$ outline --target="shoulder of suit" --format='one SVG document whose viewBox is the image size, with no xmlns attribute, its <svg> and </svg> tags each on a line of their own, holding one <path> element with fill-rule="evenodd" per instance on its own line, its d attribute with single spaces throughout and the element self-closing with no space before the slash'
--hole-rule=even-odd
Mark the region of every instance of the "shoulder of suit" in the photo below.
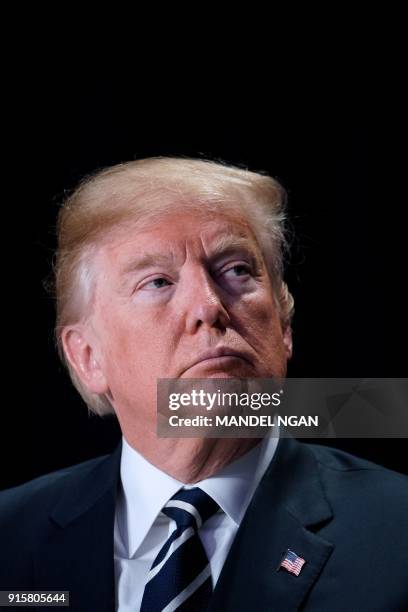
<svg viewBox="0 0 408 612">
<path fill-rule="evenodd" d="M 363 470 L 371 472 L 378 472 L 385 477 L 393 477 L 400 478 L 408 482 L 408 476 L 398 472 L 396 472 L 378 464 L 333 447 L 316 444 L 303 444 L 311 450 L 318 463 L 329 469 L 346 472 L 348 471 Z"/>
<path fill-rule="evenodd" d="M 339 498 L 346 493 L 344 499 L 350 502 L 355 498 L 363 499 L 376 505 L 383 504 L 395 508 L 408 508 L 408 476 L 335 448 L 314 444 L 305 444 L 313 454 L 319 468 L 320 473 L 327 492 Z"/>
<path fill-rule="evenodd" d="M 0 492 L 0 526 L 7 524 L 7 518 L 14 521 L 19 515 L 21 519 L 25 514 L 30 515 L 31 520 L 36 516 L 36 510 L 46 506 L 47 508 L 51 507 L 65 488 L 84 478 L 96 468 L 102 462 L 110 456 L 105 455 L 65 468 L 61 469 L 39 477 L 18 486 L 4 490 Z"/>
</svg>

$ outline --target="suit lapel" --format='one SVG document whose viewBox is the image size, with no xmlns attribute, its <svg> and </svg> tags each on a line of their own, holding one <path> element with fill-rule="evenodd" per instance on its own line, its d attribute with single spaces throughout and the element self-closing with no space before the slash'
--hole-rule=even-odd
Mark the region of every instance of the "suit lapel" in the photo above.
<svg viewBox="0 0 408 612">
<path fill-rule="evenodd" d="M 321 572 L 333 549 L 333 545 L 316 534 L 320 525 L 332 519 L 332 511 L 325 497 L 319 477 L 317 465 L 310 448 L 291 439 L 281 439 L 274 458 L 256 491 L 236 536 L 214 591 L 211 612 L 231 610 L 235 612 L 253 610 L 297 610 Z M 299 575 L 295 576 L 283 569 L 278 569 L 283 556 L 288 549 L 307 560 Z"/>
<path fill-rule="evenodd" d="M 70 606 L 77 611 L 97 610 L 101 612 L 112 612 L 114 608 L 115 587 L 114 582 L 114 544 L 113 540 L 116 494 L 119 478 L 121 447 L 121 442 L 113 453 L 95 465 L 79 479 L 69 480 L 64 493 L 50 514 L 48 540 L 36 552 L 33 560 L 36 589 L 70 590 Z"/>
</svg>

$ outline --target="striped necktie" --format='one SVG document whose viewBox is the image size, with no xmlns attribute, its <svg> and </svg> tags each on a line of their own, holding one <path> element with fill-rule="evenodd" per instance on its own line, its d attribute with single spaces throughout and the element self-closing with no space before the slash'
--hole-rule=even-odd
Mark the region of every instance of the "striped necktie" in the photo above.
<svg viewBox="0 0 408 612">
<path fill-rule="evenodd" d="M 210 564 L 198 534 L 201 525 L 218 511 L 219 506 L 212 498 L 199 488 L 182 489 L 172 497 L 162 510 L 167 516 L 176 522 L 176 528 L 161 549 L 153 563 L 147 578 L 141 606 L 141 612 L 171 612 L 175 610 L 182 612 L 203 612 L 207 609 L 212 592 L 212 585 Z"/>
</svg>

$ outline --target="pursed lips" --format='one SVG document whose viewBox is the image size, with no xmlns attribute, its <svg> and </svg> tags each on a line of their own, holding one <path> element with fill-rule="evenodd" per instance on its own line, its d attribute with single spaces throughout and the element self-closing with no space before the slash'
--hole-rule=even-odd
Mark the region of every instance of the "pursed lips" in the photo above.
<svg viewBox="0 0 408 612">
<path fill-rule="evenodd" d="M 250 357 L 247 353 L 239 351 L 226 347 L 219 347 L 219 348 L 211 350 L 206 351 L 199 355 L 197 359 L 192 363 L 182 370 L 182 374 L 191 368 L 205 361 L 213 360 L 218 359 L 225 357 L 233 357 L 238 358 L 246 362 L 251 365 L 253 365 L 252 361 Z"/>
</svg>

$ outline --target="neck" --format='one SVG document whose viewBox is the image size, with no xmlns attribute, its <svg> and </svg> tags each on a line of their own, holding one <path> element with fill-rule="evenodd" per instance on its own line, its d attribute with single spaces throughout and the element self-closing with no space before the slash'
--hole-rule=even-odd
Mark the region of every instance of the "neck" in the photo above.
<svg viewBox="0 0 408 612">
<path fill-rule="evenodd" d="M 262 440 L 251 438 L 246 439 L 240 438 L 214 439 L 206 438 L 159 438 L 155 435 L 136 435 L 129 431 L 123 431 L 124 436 L 129 445 L 141 454 L 148 461 L 159 469 L 185 484 L 193 484 L 205 479 L 220 471 L 225 466 L 244 455 L 257 445 Z"/>
</svg>

